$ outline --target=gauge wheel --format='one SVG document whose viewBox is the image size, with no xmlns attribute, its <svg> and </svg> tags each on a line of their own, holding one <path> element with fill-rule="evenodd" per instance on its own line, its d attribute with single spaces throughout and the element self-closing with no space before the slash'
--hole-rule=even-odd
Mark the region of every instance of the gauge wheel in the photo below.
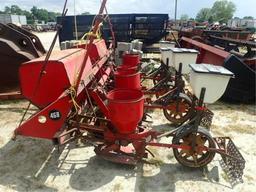
<svg viewBox="0 0 256 192">
<path fill-rule="evenodd" d="M 192 107 L 192 102 L 190 98 L 186 95 L 182 93 L 180 93 L 179 97 L 176 99 L 170 100 L 170 104 L 166 107 L 169 109 L 163 109 L 163 111 L 165 118 L 174 124 L 178 124 L 176 125 L 182 124 L 192 117 L 192 116 L 194 113 L 194 111 Z"/>
<path fill-rule="evenodd" d="M 212 148 L 216 148 L 215 142 L 208 131 L 205 128 L 199 127 L 195 137 L 195 146 L 196 144 L 195 150 L 189 149 L 191 150 L 183 149 L 179 149 L 173 148 L 173 150 L 174 156 L 179 163 L 187 167 L 196 168 L 203 167 L 210 163 L 213 159 L 215 155 L 215 152 L 205 151 L 202 150 L 202 147 Z M 188 135 L 181 137 L 183 138 L 178 138 L 178 132 L 174 137 L 172 143 L 176 145 L 187 146 L 191 146 L 194 136 L 195 133 L 189 133 Z"/>
</svg>

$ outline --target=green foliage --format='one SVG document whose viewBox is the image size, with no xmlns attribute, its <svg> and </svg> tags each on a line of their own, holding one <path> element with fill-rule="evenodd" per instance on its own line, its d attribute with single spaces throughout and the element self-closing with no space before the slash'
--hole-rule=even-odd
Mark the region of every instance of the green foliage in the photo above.
<svg viewBox="0 0 256 192">
<path fill-rule="evenodd" d="M 48 11 L 45 9 L 39 9 L 35 6 L 34 5 L 31 9 L 31 12 L 34 18 L 34 19 L 47 22 L 48 20 Z"/>
<path fill-rule="evenodd" d="M 214 21 L 219 21 L 221 23 L 227 23 L 228 20 L 232 18 L 235 11 L 236 11 L 236 7 L 234 3 L 230 1 L 226 0 L 218 0 L 220 1 L 216 1 L 211 9 L 211 14 L 213 18 Z"/>
<path fill-rule="evenodd" d="M 252 16 L 247 16 L 243 17 L 243 19 L 254 19 L 254 17 Z"/>
<path fill-rule="evenodd" d="M 90 15 L 90 12 L 84 12 L 82 13 L 80 14 L 82 15 Z"/>
<path fill-rule="evenodd" d="M 185 21 L 189 20 L 189 16 L 186 14 L 182 14 L 180 18 L 180 20 Z"/>
<path fill-rule="evenodd" d="M 21 15 L 25 15 L 27 18 L 28 23 L 30 24 L 34 23 L 35 20 L 38 20 L 48 22 L 52 22 L 56 21 L 56 17 L 61 15 L 60 13 L 54 12 L 49 12 L 45 9 L 39 9 L 35 6 L 32 7 L 30 11 L 30 12 L 26 10 L 22 10 L 19 6 L 15 5 L 11 5 L 11 7 L 6 6 L 4 9 L 4 11 L 0 11 L 1 14 L 10 14 Z"/>
<path fill-rule="evenodd" d="M 196 21 L 201 22 L 208 21 L 211 15 L 211 9 L 209 8 L 202 8 L 198 13 L 196 17 Z"/>
<path fill-rule="evenodd" d="M 9 14 L 11 14 L 11 8 L 7 6 L 5 6 L 4 11 L 4 13 Z"/>
<path fill-rule="evenodd" d="M 59 16 L 61 16 L 61 13 L 55 12 L 48 12 L 48 22 L 55 22 L 56 21 L 56 17 Z"/>
<path fill-rule="evenodd" d="M 212 8 L 204 8 L 199 11 L 196 17 L 196 20 L 200 22 L 207 21 L 211 23 L 215 21 L 217 21 L 221 23 L 227 23 L 228 20 L 232 18 L 234 13 L 236 9 L 236 5 L 232 2 L 227 0 L 218 0 L 213 4 Z"/>
</svg>

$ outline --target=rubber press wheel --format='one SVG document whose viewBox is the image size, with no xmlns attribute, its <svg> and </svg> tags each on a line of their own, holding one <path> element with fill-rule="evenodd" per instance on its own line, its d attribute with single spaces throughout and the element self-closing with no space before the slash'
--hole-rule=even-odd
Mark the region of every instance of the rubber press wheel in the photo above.
<svg viewBox="0 0 256 192">
<path fill-rule="evenodd" d="M 187 167 L 189 167 L 196 168 L 205 166 L 212 161 L 215 155 L 215 152 L 205 151 L 200 150 L 200 147 L 215 148 L 216 148 L 215 142 L 208 131 L 204 128 L 199 127 L 195 137 L 195 142 L 196 146 L 194 152 L 193 150 L 179 149 L 173 148 L 173 152 L 176 159 L 179 163 Z M 177 132 L 173 139 L 173 144 L 187 146 L 191 146 L 192 144 L 193 137 L 193 133 L 191 133 L 181 138 L 178 138 L 178 132 Z"/>
<path fill-rule="evenodd" d="M 185 122 L 192 116 L 194 112 L 192 106 L 192 102 L 190 98 L 186 95 L 182 93 L 180 93 L 179 97 L 175 100 L 173 100 L 169 101 L 168 109 L 163 109 L 164 117 L 165 115 L 166 119 L 175 124 L 181 124 Z"/>
</svg>

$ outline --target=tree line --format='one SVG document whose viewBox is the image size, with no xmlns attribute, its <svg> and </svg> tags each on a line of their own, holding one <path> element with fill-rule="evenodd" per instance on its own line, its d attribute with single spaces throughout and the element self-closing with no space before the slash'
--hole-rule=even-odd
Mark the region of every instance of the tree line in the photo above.
<svg viewBox="0 0 256 192">
<path fill-rule="evenodd" d="M 48 11 L 45 9 L 41 9 L 34 6 L 29 10 L 31 11 L 23 10 L 19 7 L 20 6 L 14 5 L 9 6 L 11 7 L 7 6 L 3 9 L 5 10 L 0 11 L 0 14 L 11 14 L 20 15 L 24 15 L 28 18 L 27 19 L 28 24 L 34 24 L 36 19 L 37 20 L 48 22 L 54 22 L 56 21 L 56 17 L 61 15 L 61 13 Z"/>
<path fill-rule="evenodd" d="M 181 15 L 180 19 L 183 20 L 196 20 L 198 22 L 203 22 L 208 21 L 209 23 L 218 22 L 223 23 L 227 23 L 229 19 L 232 19 L 236 10 L 236 6 L 233 2 L 226 0 L 217 0 L 219 1 L 215 1 L 215 2 L 211 8 L 202 8 L 197 14 L 195 19 L 193 18 L 191 18 L 189 19 L 188 15 L 186 14 Z M 245 19 L 255 19 L 251 16 L 246 16 L 242 18 Z M 235 17 L 233 18 L 237 18 L 239 17 Z"/>
</svg>

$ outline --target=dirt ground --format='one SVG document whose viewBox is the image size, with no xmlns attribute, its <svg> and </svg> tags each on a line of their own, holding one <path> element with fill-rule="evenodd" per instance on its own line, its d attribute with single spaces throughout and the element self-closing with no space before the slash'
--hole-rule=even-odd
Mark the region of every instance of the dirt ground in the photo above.
<svg viewBox="0 0 256 192">
<path fill-rule="evenodd" d="M 216 155 L 214 160 L 204 169 L 190 169 L 183 167 L 176 162 L 171 149 L 162 149 L 150 148 L 156 157 L 149 160 L 155 164 L 140 164 L 136 167 L 120 165 L 105 161 L 99 157 L 96 157 L 91 146 L 87 146 L 78 148 L 74 143 L 69 145 L 59 150 L 53 147 L 51 141 L 19 137 L 14 141 L 10 140 L 13 132 L 28 102 L 20 100 L 13 102 L 1 102 L 0 107 L 0 127 L 1 131 L 0 138 L 0 191 L 116 191 L 210 191 L 249 191 L 255 191 L 256 185 L 256 168 L 255 164 L 256 158 L 255 133 L 255 106 L 251 105 L 234 105 L 218 102 L 210 107 L 215 114 L 211 133 L 215 136 L 230 136 L 234 141 L 246 160 L 246 167 L 244 173 L 244 183 L 237 185 L 232 189 L 226 177 L 219 164 L 220 157 Z M 154 121 L 153 128 L 160 130 L 170 130 L 172 128 L 165 119 L 160 110 L 151 114 Z M 171 142 L 171 138 L 164 138 L 162 142 Z M 30 114 L 36 112 L 31 109 Z"/>
<path fill-rule="evenodd" d="M 91 145 L 80 147 L 74 144 L 70 144 L 60 149 L 54 148 L 51 141 L 19 137 L 14 141 L 11 140 L 12 133 L 17 126 L 20 119 L 27 104 L 27 101 L 21 100 L 13 101 L 0 102 L 0 191 L 40 191 L 44 192 L 59 191 L 111 191 L 115 192 L 138 191 L 142 192 L 147 191 L 178 191 L 205 191 L 210 192 L 223 191 L 252 192 L 256 190 L 256 153 L 255 136 L 256 116 L 255 105 L 251 105 L 227 104 L 220 101 L 208 107 L 215 113 L 211 130 L 213 136 L 230 136 L 240 150 L 246 161 L 246 167 L 244 173 L 244 183 L 239 184 L 232 188 L 219 164 L 220 156 L 216 155 L 214 160 L 204 169 L 189 169 L 181 166 L 175 159 L 171 149 L 162 149 L 150 148 L 156 157 L 150 159 L 151 164 L 140 163 L 136 167 L 132 166 L 127 166 L 111 163 L 96 156 Z M 171 130 L 173 128 L 164 117 L 161 111 L 157 111 L 151 114 L 154 122 L 151 127 L 158 130 Z M 171 143 L 171 138 L 163 138 L 161 142 Z M 36 109 L 31 109 L 28 114 L 34 113 Z"/>
<path fill-rule="evenodd" d="M 44 32 L 36 33 L 37 32 L 33 33 L 38 36 L 38 37 L 41 41 L 43 45 L 46 50 L 49 50 L 50 47 L 56 33 L 57 32 Z M 59 48 L 59 39 L 57 38 L 54 48 L 56 50 L 60 49 Z"/>
</svg>

